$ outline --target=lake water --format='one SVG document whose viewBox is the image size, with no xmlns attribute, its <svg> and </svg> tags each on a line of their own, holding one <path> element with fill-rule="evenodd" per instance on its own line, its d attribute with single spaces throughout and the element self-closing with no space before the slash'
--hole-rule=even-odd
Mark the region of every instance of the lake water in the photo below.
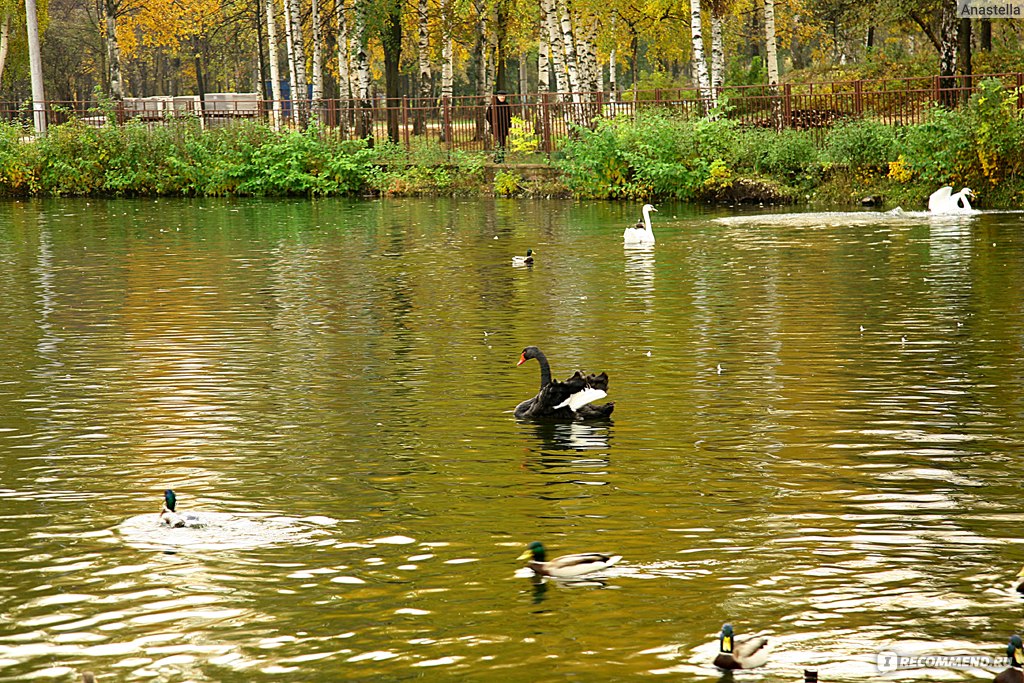
<svg viewBox="0 0 1024 683">
<path fill-rule="evenodd" d="M 0 203 L 0 342 L 0 680 L 65 680 L 91 669 L 103 680 L 214 681 L 461 680 L 720 680 L 711 665 L 722 623 L 771 638 L 770 663 L 736 679 L 791 682 L 813 667 L 824 682 L 880 680 L 876 653 L 989 656 L 998 671 L 1024 606 L 1012 583 L 1024 560 L 1021 466 L 1024 449 L 1024 215 L 1015 212 L 939 219 L 917 214 L 743 214 L 663 205 L 655 216 L 656 248 L 625 252 L 620 233 L 640 214 L 638 205 L 549 201 L 56 201 Z M 541 425 L 516 422 L 510 410 L 538 390 L 538 364 L 514 365 L 527 344 L 543 348 L 561 379 L 576 369 L 608 373 L 616 411 L 608 425 Z M 516 577 L 518 554 L 537 539 L 553 554 L 612 550 L 625 558 L 603 580 L 580 585 Z M 165 487 L 209 523 L 201 529 L 161 529 L 156 522 Z M 975 680 L 985 672 L 936 665 L 891 674 L 894 680 Z M 538 252 L 531 269 L 510 265 L 528 247 Z"/>
</svg>

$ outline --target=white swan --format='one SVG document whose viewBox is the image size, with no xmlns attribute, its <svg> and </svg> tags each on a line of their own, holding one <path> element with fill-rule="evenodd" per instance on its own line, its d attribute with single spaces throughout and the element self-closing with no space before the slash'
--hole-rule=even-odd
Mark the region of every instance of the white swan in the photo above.
<svg viewBox="0 0 1024 683">
<path fill-rule="evenodd" d="M 928 206 L 930 212 L 947 214 L 954 213 L 970 213 L 974 211 L 971 206 L 968 197 L 976 196 L 970 188 L 964 187 L 958 192 L 954 194 L 951 186 L 945 186 L 930 194 Z"/>
<path fill-rule="evenodd" d="M 653 245 L 655 241 L 651 223 L 650 212 L 658 210 L 651 204 L 645 204 L 642 209 L 643 219 L 643 227 L 638 220 L 637 226 L 625 229 L 623 237 L 625 245 Z"/>
</svg>

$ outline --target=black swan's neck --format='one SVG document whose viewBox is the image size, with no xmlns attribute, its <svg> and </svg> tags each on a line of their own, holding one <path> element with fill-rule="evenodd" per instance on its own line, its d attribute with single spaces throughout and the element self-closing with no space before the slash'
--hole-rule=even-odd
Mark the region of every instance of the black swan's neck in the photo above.
<svg viewBox="0 0 1024 683">
<path fill-rule="evenodd" d="M 541 368 L 541 379 L 540 388 L 542 389 L 552 382 L 550 366 L 547 359 L 543 352 L 538 349 L 535 356 L 539 363 Z"/>
</svg>

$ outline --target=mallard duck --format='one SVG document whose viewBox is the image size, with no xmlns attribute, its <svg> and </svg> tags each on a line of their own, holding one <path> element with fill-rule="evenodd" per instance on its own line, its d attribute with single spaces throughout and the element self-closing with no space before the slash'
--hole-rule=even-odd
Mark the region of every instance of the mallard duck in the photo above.
<svg viewBox="0 0 1024 683">
<path fill-rule="evenodd" d="M 549 576 L 557 578 L 572 578 L 600 571 L 612 566 L 621 560 L 621 556 L 598 553 L 585 553 L 560 556 L 550 561 L 546 561 L 546 551 L 541 542 L 533 542 L 528 547 L 517 559 L 522 560 L 530 560 L 527 565 L 537 576 Z"/>
<path fill-rule="evenodd" d="M 176 497 L 173 490 L 167 489 L 164 493 L 164 505 L 160 515 L 160 520 L 162 523 L 172 527 L 182 527 L 186 526 L 186 518 L 180 514 L 176 512 Z"/>
<path fill-rule="evenodd" d="M 525 256 L 512 256 L 512 263 L 515 267 L 515 265 L 530 265 L 534 263 L 533 251 L 532 249 L 528 249 Z"/>
<path fill-rule="evenodd" d="M 767 652 L 765 648 L 769 639 L 765 637 L 757 637 L 742 641 L 735 641 L 733 627 L 729 624 L 724 624 L 720 636 L 720 650 L 713 663 L 716 667 L 727 670 L 736 669 L 749 669 L 763 665 L 767 659 Z"/>
<path fill-rule="evenodd" d="M 994 683 L 1024 683 L 1024 642 L 1019 635 L 1015 634 L 1010 638 L 1007 648 L 1007 655 L 1010 666 L 999 674 L 994 678 Z"/>
<path fill-rule="evenodd" d="M 96 683 L 96 679 L 93 673 L 89 672 L 83 672 L 81 675 L 81 679 L 82 683 Z"/>
<path fill-rule="evenodd" d="M 1023 566 L 1016 576 L 1018 580 L 1015 590 L 1019 593 L 1024 594 L 1024 568 Z"/>
</svg>

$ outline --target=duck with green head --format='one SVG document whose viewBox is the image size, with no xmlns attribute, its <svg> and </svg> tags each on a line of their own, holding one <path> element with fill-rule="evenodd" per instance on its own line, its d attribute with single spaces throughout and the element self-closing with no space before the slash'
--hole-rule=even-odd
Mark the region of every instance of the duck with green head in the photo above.
<svg viewBox="0 0 1024 683">
<path fill-rule="evenodd" d="M 585 553 L 565 555 L 546 561 L 546 548 L 539 542 L 533 542 L 528 547 L 517 559 L 522 560 L 530 560 L 526 566 L 539 576 L 549 576 L 557 578 L 572 578 L 601 571 L 612 566 L 621 560 L 621 556 L 601 553 Z"/>
<path fill-rule="evenodd" d="M 766 637 L 758 637 L 736 642 L 732 625 L 727 623 L 723 625 L 720 636 L 720 650 L 713 663 L 718 668 L 727 670 L 740 669 L 750 669 L 763 665 L 767 660 L 767 652 L 766 648 L 768 640 Z"/>
<path fill-rule="evenodd" d="M 176 511 L 176 497 L 174 491 L 170 489 L 166 489 L 164 493 L 164 505 L 160 515 L 160 522 L 171 527 L 182 527 L 186 526 L 186 518 Z"/>
<path fill-rule="evenodd" d="M 997 675 L 994 679 L 994 683 L 1024 683 L 1024 642 L 1019 635 L 1015 634 L 1010 639 L 1007 648 L 1007 656 L 1009 660 L 1009 667 Z"/>
</svg>

